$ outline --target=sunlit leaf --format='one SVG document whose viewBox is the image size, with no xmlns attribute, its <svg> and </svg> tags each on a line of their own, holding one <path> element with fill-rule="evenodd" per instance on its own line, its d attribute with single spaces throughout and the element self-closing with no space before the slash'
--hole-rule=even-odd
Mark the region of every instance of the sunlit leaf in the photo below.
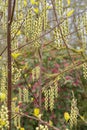
<svg viewBox="0 0 87 130">
<path fill-rule="evenodd" d="M 20 53 L 12 53 L 12 55 L 13 59 L 17 59 L 20 55 Z"/>
<path fill-rule="evenodd" d="M 69 17 L 74 13 L 74 9 L 70 10 L 67 14 L 67 17 Z"/>
<path fill-rule="evenodd" d="M 33 9 L 36 14 L 40 13 L 39 12 L 39 9 L 37 8 L 35 8 Z"/>
<path fill-rule="evenodd" d="M 36 3 L 35 0 L 30 0 L 30 3 L 34 5 Z"/>
<path fill-rule="evenodd" d="M 21 32 L 20 29 L 17 33 L 18 37 L 21 33 Z"/>
<path fill-rule="evenodd" d="M 25 0 L 24 1 L 24 5 L 26 8 L 27 4 L 27 1 Z"/>
<path fill-rule="evenodd" d="M 68 6 L 70 5 L 71 1 L 72 0 L 67 0 Z"/>
</svg>

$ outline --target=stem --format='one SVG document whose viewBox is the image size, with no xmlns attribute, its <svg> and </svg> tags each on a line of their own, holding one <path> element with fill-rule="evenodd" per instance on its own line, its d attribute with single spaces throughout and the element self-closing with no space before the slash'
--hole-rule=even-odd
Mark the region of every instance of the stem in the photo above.
<svg viewBox="0 0 87 130">
<path fill-rule="evenodd" d="M 41 104 L 42 100 L 41 102 L 42 96 L 42 69 L 41 71 L 42 67 L 42 44 L 41 47 L 39 51 L 40 51 L 39 54 L 40 52 L 39 56 L 40 64 L 40 75 L 39 82 L 40 80 L 39 93 L 39 102 L 40 114 L 41 112 L 41 108 L 42 102 Z"/>
<path fill-rule="evenodd" d="M 11 21 L 10 23 L 11 17 L 11 2 L 13 1 L 9 0 L 8 1 L 8 17 L 7 30 L 7 48 L 8 62 L 8 99 L 7 104 L 9 113 L 8 111 L 8 114 L 9 126 L 8 130 L 11 130 L 11 99 L 12 87 L 11 74 Z"/>
</svg>

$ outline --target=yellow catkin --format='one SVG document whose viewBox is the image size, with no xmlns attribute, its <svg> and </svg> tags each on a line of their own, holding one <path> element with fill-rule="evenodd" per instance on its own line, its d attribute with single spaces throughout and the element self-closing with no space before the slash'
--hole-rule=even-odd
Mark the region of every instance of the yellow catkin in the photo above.
<svg viewBox="0 0 87 130">
<path fill-rule="evenodd" d="M 40 76 L 40 67 L 38 65 L 35 69 L 36 75 L 36 79 L 38 80 Z"/>
<path fill-rule="evenodd" d="M 57 11 L 58 15 L 61 16 L 63 15 L 63 0 L 55 0 L 55 4 Z"/>
<path fill-rule="evenodd" d="M 67 44 L 68 40 L 67 36 L 69 33 L 69 28 L 68 23 L 68 19 L 65 19 L 67 20 L 63 20 L 65 21 L 63 22 L 61 27 L 62 31 L 62 33 Z M 67 10 L 66 11 L 67 13 Z"/>
<path fill-rule="evenodd" d="M 15 116 L 15 118 L 13 119 L 14 125 L 16 128 L 17 126 L 17 115 L 16 117 L 15 114 L 16 102 L 13 101 L 12 104 L 12 113 L 13 117 Z"/>
<path fill-rule="evenodd" d="M 32 70 L 32 77 L 33 81 L 38 80 L 40 76 L 40 67 L 38 66 L 33 69 Z"/>
<path fill-rule="evenodd" d="M 86 35 L 84 34 L 87 34 L 87 29 L 86 31 L 87 25 L 86 27 L 87 23 L 87 12 L 86 12 L 82 15 L 81 20 L 82 18 L 83 29 L 82 33 L 83 32 L 82 34 L 84 35 L 81 35 L 82 39 L 82 46 L 85 51 L 86 47 Z"/>
<path fill-rule="evenodd" d="M 23 88 L 23 102 L 28 102 L 29 101 L 28 96 L 28 89 L 27 88 Z"/>
<path fill-rule="evenodd" d="M 87 63 L 84 63 L 83 66 L 83 75 L 84 79 L 87 79 Z"/>
<path fill-rule="evenodd" d="M 8 105 L 4 104 L 1 106 L 0 112 L 0 116 L 1 122 L 3 124 L 0 124 L 0 128 L 3 129 L 8 129 L 9 125 L 8 116 L 8 111 L 7 106 Z"/>
<path fill-rule="evenodd" d="M 43 0 L 43 12 L 44 24 L 44 30 L 46 30 L 47 26 L 47 9 L 45 8 L 47 8 L 46 4 L 46 0 Z"/>
<path fill-rule="evenodd" d="M 12 80 L 13 84 L 17 83 L 17 82 L 19 79 L 21 75 L 21 69 L 18 70 L 16 67 L 16 65 L 15 67 L 13 62 L 12 71 Z"/>
<path fill-rule="evenodd" d="M 22 90 L 23 89 L 19 88 L 19 102 L 22 102 Z"/>
<path fill-rule="evenodd" d="M 20 129 L 21 125 L 21 116 L 19 114 L 17 121 L 18 119 L 18 126 Z"/>
<path fill-rule="evenodd" d="M 54 107 L 55 98 L 58 98 L 58 84 L 56 80 L 53 84 L 53 86 L 51 86 L 48 88 L 44 87 L 42 90 L 42 91 L 44 94 L 45 105 L 45 109 L 48 110 L 48 107 L 51 111 L 55 108 Z M 56 79 L 59 80 L 59 77 Z"/>
<path fill-rule="evenodd" d="M 57 99 L 58 96 L 58 83 L 56 81 L 54 84 L 54 94 Z"/>
<path fill-rule="evenodd" d="M 6 22 L 5 24 L 6 19 L 4 18 L 6 18 L 5 14 L 6 12 L 6 8 L 4 4 L 4 8 L 3 6 L 4 9 L 3 14 L 3 28 L 5 31 L 6 27 Z"/>
<path fill-rule="evenodd" d="M 49 91 L 49 107 L 51 111 L 54 109 L 54 89 L 51 85 Z"/>
<path fill-rule="evenodd" d="M 32 10 L 30 8 L 28 11 L 28 14 L 25 20 L 25 33 L 27 38 L 28 36 L 28 39 L 31 39 L 32 33 L 32 19 L 33 21 L 32 16 Z"/>
<path fill-rule="evenodd" d="M 19 117 L 16 116 L 13 121 L 14 121 L 14 125 L 17 129 L 18 124 L 17 119 Z"/>
<path fill-rule="evenodd" d="M 84 50 L 86 49 L 86 36 L 84 35 L 86 32 L 85 28 L 84 25 L 85 27 L 85 22 L 86 18 L 85 17 L 85 13 L 82 15 L 77 17 L 77 19 L 76 19 L 78 23 L 78 27 L 77 28 L 79 29 L 78 33 L 82 44 L 81 45 Z M 83 25 L 83 29 L 82 27 Z"/>
<path fill-rule="evenodd" d="M 57 28 L 55 28 L 54 32 L 54 36 L 56 47 L 61 48 L 63 44 L 63 42 L 61 38 L 60 30 Z"/>
<path fill-rule="evenodd" d="M 35 76 L 36 74 L 35 69 L 32 69 L 32 78 L 34 82 L 35 80 Z"/>
<path fill-rule="evenodd" d="M 48 89 L 44 89 L 45 102 L 45 109 L 48 110 L 49 102 L 49 90 Z"/>
<path fill-rule="evenodd" d="M 16 0 L 16 16 L 18 20 L 18 0 Z"/>
<path fill-rule="evenodd" d="M 70 120 L 70 127 L 72 130 L 73 126 L 77 126 L 77 118 L 79 113 L 79 109 L 77 107 L 77 101 L 73 95 L 73 98 L 71 102 L 71 107 Z"/>
<path fill-rule="evenodd" d="M 4 66 L 2 66 L 2 73 L 1 84 L 1 88 L 0 89 L 2 93 L 4 92 L 7 96 L 7 89 L 6 80 L 7 74 L 6 67 Z"/>
</svg>

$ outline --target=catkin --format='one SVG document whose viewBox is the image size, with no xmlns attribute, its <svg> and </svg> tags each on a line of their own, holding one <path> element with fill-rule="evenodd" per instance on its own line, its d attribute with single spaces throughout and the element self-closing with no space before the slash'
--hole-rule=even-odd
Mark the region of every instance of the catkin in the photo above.
<svg viewBox="0 0 87 130">
<path fill-rule="evenodd" d="M 28 89 L 27 88 L 23 88 L 23 102 L 28 102 L 29 101 L 28 96 Z"/>
<path fill-rule="evenodd" d="M 58 85 L 56 81 L 54 84 L 54 95 L 56 99 L 58 96 Z"/>
<path fill-rule="evenodd" d="M 55 6 L 57 10 L 58 16 L 62 16 L 63 14 L 63 0 L 55 0 Z"/>
<path fill-rule="evenodd" d="M 38 66 L 33 69 L 32 70 L 32 77 L 33 81 L 38 80 L 40 76 L 40 67 Z"/>
<path fill-rule="evenodd" d="M 71 102 L 71 107 L 70 120 L 70 127 L 72 130 L 73 126 L 77 126 L 77 118 L 79 113 L 79 109 L 77 107 L 77 100 L 75 98 L 74 96 Z"/>
<path fill-rule="evenodd" d="M 87 79 L 87 63 L 84 63 L 83 66 L 83 75 L 84 79 Z"/>
<path fill-rule="evenodd" d="M 51 111 L 54 109 L 54 89 L 51 85 L 49 91 L 49 107 Z"/>
<path fill-rule="evenodd" d="M 23 89 L 19 88 L 19 102 L 22 102 L 22 90 Z"/>
<path fill-rule="evenodd" d="M 49 100 L 49 90 L 45 89 L 44 90 L 45 102 L 45 109 L 48 110 L 49 102 L 48 104 Z"/>
<path fill-rule="evenodd" d="M 6 94 L 7 96 L 7 92 L 6 79 L 7 75 L 6 68 L 3 64 L 2 68 L 1 72 L 2 70 L 1 74 L 2 72 L 1 85 L 1 89 L 0 87 L 1 92 Z"/>
</svg>

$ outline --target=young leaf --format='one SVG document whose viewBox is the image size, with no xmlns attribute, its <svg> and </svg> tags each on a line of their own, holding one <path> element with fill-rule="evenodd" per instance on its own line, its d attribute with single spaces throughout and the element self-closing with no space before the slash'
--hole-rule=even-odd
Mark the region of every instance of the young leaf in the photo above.
<svg viewBox="0 0 87 130">
<path fill-rule="evenodd" d="M 67 13 L 67 17 L 69 17 L 74 13 L 74 9 L 73 9 Z"/>
<path fill-rule="evenodd" d="M 71 1 L 72 0 L 67 0 L 68 6 L 70 5 Z"/>
<path fill-rule="evenodd" d="M 26 8 L 27 4 L 27 1 L 25 0 L 24 1 L 24 5 Z"/>
<path fill-rule="evenodd" d="M 33 9 L 36 14 L 40 13 L 39 12 L 39 9 L 37 8 L 35 8 Z"/>
<path fill-rule="evenodd" d="M 11 54 L 13 59 L 17 59 L 20 55 L 20 53 L 13 53 Z"/>
<path fill-rule="evenodd" d="M 33 5 L 36 3 L 35 0 L 30 0 L 30 3 Z"/>
</svg>

